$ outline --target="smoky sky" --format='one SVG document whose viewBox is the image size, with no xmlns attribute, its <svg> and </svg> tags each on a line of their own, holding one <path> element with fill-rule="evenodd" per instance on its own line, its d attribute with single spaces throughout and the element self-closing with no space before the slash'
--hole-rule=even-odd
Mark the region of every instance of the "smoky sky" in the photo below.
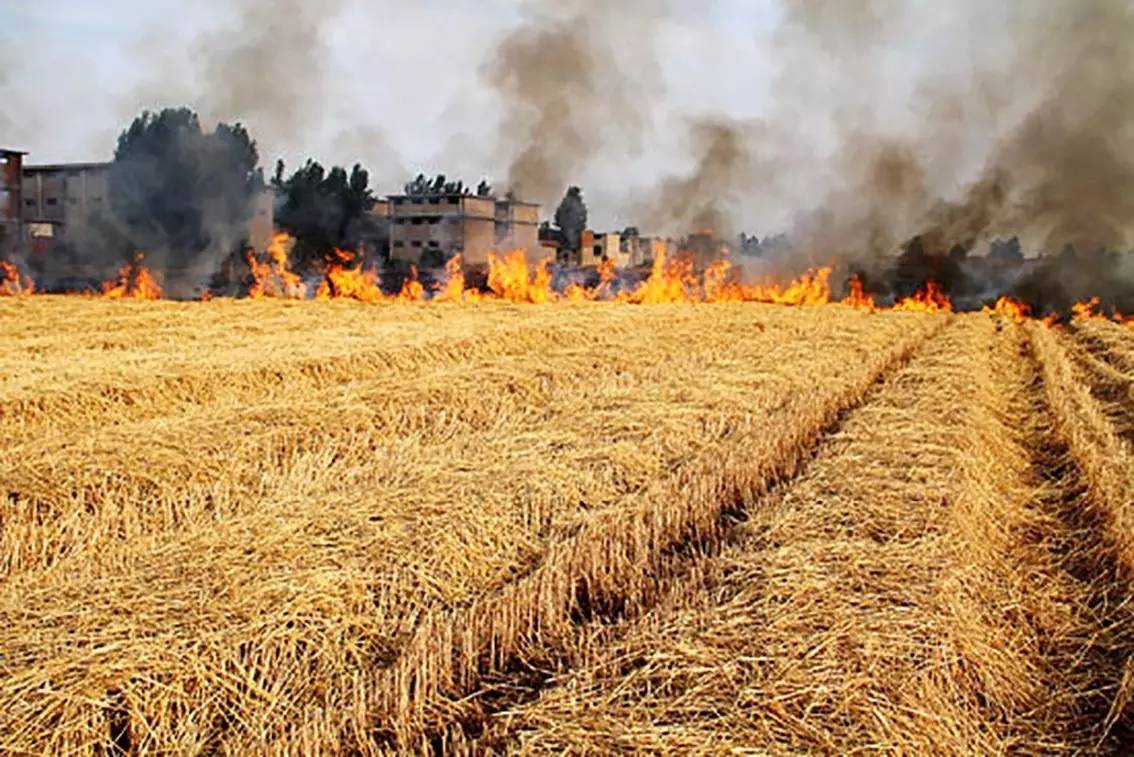
<svg viewBox="0 0 1134 757">
<path fill-rule="evenodd" d="M 631 225 L 675 235 L 707 225 L 723 233 L 787 231 L 808 254 L 887 255 L 916 233 L 930 244 L 980 245 L 997 234 L 1020 234 L 1027 248 L 1131 244 L 1134 195 L 1133 23 L 1127 2 L 1100 0 L 923 3 L 912 0 L 837 0 L 669 2 L 575 0 L 548 2 L 298 2 L 203 2 L 190 8 L 164 1 L 110 0 L 97 15 L 75 0 L 57 0 L 42 11 L 0 0 L 6 35 L 17 37 L 28 54 L 7 60 L 0 81 L 7 121 L 38 125 L 34 130 L 2 125 L 39 159 L 105 159 L 113 149 L 113 137 L 141 108 L 188 104 L 209 119 L 242 120 L 259 140 L 266 168 L 278 157 L 370 165 L 379 190 L 392 191 L 415 172 L 442 172 L 474 182 L 484 177 L 545 203 L 545 216 L 569 184 L 581 184 L 597 228 Z"/>
</svg>

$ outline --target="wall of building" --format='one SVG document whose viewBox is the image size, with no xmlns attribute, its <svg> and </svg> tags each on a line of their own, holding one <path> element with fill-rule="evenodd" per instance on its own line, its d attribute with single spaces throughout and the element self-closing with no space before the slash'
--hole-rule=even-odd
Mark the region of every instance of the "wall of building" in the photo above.
<svg viewBox="0 0 1134 757">
<path fill-rule="evenodd" d="M 631 257 L 621 246 L 621 236 L 617 233 L 598 234 L 586 229 L 581 236 L 581 241 L 577 264 L 583 266 L 599 266 L 604 260 L 610 260 L 616 266 L 622 268 L 631 266 Z"/>
<path fill-rule="evenodd" d="M 542 256 L 538 238 L 538 206 L 525 203 L 498 202 L 495 198 L 465 195 L 451 195 L 434 197 L 417 197 L 397 196 L 386 199 L 382 210 L 388 215 L 390 226 L 390 259 L 398 262 L 420 264 L 423 258 L 433 258 L 432 252 L 444 259 L 459 253 L 466 264 L 474 266 L 486 265 L 490 253 L 502 253 L 515 249 L 524 249 L 533 260 Z"/>
<path fill-rule="evenodd" d="M 22 186 L 21 182 L 23 154 L 15 151 L 0 150 L 0 256 L 5 256 L 13 249 L 22 244 Z"/>
<path fill-rule="evenodd" d="M 109 164 L 65 164 L 49 166 L 25 166 L 22 171 L 22 188 L 23 200 L 22 217 L 25 223 L 45 224 L 49 223 L 56 227 L 55 237 L 64 236 L 66 227 L 78 225 L 85 221 L 94 213 L 105 210 L 108 206 L 109 176 Z"/>
</svg>

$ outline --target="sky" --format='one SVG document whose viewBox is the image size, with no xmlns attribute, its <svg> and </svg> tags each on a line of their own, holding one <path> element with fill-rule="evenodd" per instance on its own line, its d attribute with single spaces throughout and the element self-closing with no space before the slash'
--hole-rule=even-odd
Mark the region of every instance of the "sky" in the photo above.
<svg viewBox="0 0 1134 757">
<path fill-rule="evenodd" d="M 92 161 L 111 157 L 117 136 L 144 109 L 189 105 L 208 128 L 219 121 L 245 123 L 270 174 L 277 159 L 368 168 L 378 193 L 395 192 L 418 171 L 473 183 L 487 177 L 499 190 L 519 182 L 522 197 L 542 202 L 549 217 L 568 184 L 581 185 L 599 231 L 639 225 L 645 233 L 681 234 L 696 226 L 701 203 L 727 223 L 725 231 L 900 238 L 916 231 L 940 200 L 955 201 L 988 170 L 990 157 L 1020 164 L 1061 147 L 1048 142 L 1039 153 L 1018 139 L 1020 127 L 1057 92 L 1077 111 L 1049 109 L 1067 144 L 1087 147 L 1126 129 L 1122 80 L 1133 17 L 1119 0 L 0 0 L 0 146 L 30 151 L 30 162 Z M 525 194 L 518 168 L 534 149 L 537 169 L 556 156 L 537 197 Z M 1021 193 L 1068 171 L 1074 153 L 1035 167 Z M 1089 80 L 1092 86 L 1061 90 L 1068 80 Z M 1109 110 L 1113 128 L 1089 114 Z M 547 96 L 548 76 L 565 94 Z"/>
<path fill-rule="evenodd" d="M 204 120 L 242 120 L 259 142 L 262 161 L 269 171 L 278 157 L 293 165 L 311 156 L 325 163 L 364 163 L 380 190 L 392 190 L 418 171 L 446 171 L 474 182 L 485 176 L 499 180 L 508 170 L 498 145 L 509 134 L 498 99 L 484 81 L 483 68 L 498 41 L 541 5 L 500 0 L 338 0 L 320 23 L 319 74 L 291 82 L 286 73 L 262 86 L 306 90 L 294 99 L 301 111 L 284 127 L 265 114 L 226 108 L 216 101 L 201 70 L 201 48 L 241 23 L 234 3 L 209 0 L 193 3 L 170 0 L 0 0 L 1 92 L 4 103 L 17 103 L 0 125 L 3 144 L 30 152 L 30 162 L 106 160 L 112 156 L 116 136 L 141 109 L 188 104 L 202 114 Z M 779 10 L 774 0 L 730 0 L 708 4 L 676 2 L 662 15 L 650 42 L 661 68 L 666 94 L 663 101 L 642 103 L 656 126 L 634 155 L 623 154 L 610 171 L 643 183 L 690 160 L 684 141 L 684 120 L 705 113 L 744 117 L 760 111 L 761 91 L 772 72 L 760 40 L 774 27 Z"/>
</svg>

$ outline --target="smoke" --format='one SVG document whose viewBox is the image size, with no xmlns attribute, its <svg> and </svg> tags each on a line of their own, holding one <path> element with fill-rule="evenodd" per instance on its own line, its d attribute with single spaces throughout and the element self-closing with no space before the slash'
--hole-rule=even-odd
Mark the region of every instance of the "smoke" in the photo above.
<svg viewBox="0 0 1134 757">
<path fill-rule="evenodd" d="M 318 115 L 323 106 L 325 62 L 329 57 L 322 38 L 323 30 L 343 7 L 342 0 L 326 0 L 316 3 L 305 0 L 244 0 L 238 3 L 237 19 L 234 25 L 204 36 L 197 45 L 204 85 L 202 96 L 207 109 L 222 119 L 239 119 L 253 125 L 256 133 L 271 143 L 276 144 L 310 134 L 310 129 L 319 123 Z"/>
<path fill-rule="evenodd" d="M 660 73 L 654 58 L 652 25 L 665 11 L 665 4 L 640 0 L 568 0 L 549 14 L 528 11 L 525 21 L 502 39 L 482 67 L 482 76 L 502 100 L 500 148 L 508 156 L 507 183 L 520 195 L 547 205 L 554 204 L 581 167 L 613 150 L 630 151 L 640 147 L 642 134 L 650 128 L 648 101 L 660 93 Z"/>
</svg>

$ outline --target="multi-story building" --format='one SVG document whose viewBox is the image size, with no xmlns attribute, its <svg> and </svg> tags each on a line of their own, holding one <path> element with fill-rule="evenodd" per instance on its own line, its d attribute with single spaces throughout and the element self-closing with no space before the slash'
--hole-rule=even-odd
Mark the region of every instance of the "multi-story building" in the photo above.
<svg viewBox="0 0 1134 757">
<path fill-rule="evenodd" d="M 539 205 L 515 200 L 464 194 L 438 194 L 434 195 L 392 195 L 377 206 L 376 212 L 385 214 L 389 222 L 390 260 L 425 265 L 439 265 L 455 254 L 461 254 L 465 264 L 476 266 L 486 264 L 488 253 L 501 253 L 521 249 L 534 261 L 542 254 L 538 236 Z"/>
<path fill-rule="evenodd" d="M 605 233 L 598 233 L 588 230 L 582 232 L 577 264 L 583 266 L 598 266 L 604 261 L 609 261 L 619 268 L 625 268 L 631 265 L 630 257 L 623 249 L 620 243 L 621 235 L 615 232 Z"/>
<path fill-rule="evenodd" d="M 19 244 L 22 238 L 22 190 L 21 181 L 23 156 L 27 153 L 0 148 L 0 254 L 9 248 Z"/>
<path fill-rule="evenodd" d="M 96 212 L 107 208 L 110 163 L 71 163 L 47 165 L 24 166 L 22 170 L 22 219 L 30 237 L 64 238 L 68 227 L 76 227 Z"/>
</svg>

